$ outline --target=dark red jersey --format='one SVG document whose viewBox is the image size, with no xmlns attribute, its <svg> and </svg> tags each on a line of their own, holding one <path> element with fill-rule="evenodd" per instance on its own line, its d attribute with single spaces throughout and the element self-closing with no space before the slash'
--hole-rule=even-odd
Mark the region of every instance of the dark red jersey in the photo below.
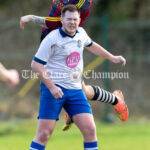
<svg viewBox="0 0 150 150">
<path fill-rule="evenodd" d="M 62 7 L 66 5 L 71 4 L 75 5 L 80 9 L 81 13 L 81 18 L 80 27 L 85 20 L 89 14 L 92 6 L 92 0 L 53 0 L 53 2 L 51 8 L 51 9 L 48 16 L 50 17 L 46 17 L 46 20 L 45 21 L 48 28 L 49 29 L 44 29 L 43 27 L 42 32 L 44 37 L 51 31 L 55 29 L 56 29 L 61 26 L 60 18 L 61 12 Z"/>
</svg>

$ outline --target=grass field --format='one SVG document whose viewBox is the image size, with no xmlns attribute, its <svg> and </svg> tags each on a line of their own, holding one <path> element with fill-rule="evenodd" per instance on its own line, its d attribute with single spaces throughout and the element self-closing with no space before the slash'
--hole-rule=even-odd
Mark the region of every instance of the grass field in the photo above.
<svg viewBox="0 0 150 150">
<path fill-rule="evenodd" d="M 150 123 L 127 123 L 109 124 L 105 124 L 98 122 L 97 123 L 97 132 L 99 144 L 99 150 L 150 150 Z M 21 122 L 17 124 L 15 124 L 12 122 L 1 122 L 0 127 L 0 150 L 28 150 L 30 143 L 32 139 L 35 134 L 37 121 L 30 120 Z M 66 132 L 62 132 L 61 129 L 62 124 L 63 126 L 63 121 L 59 121 L 56 126 L 53 136 L 51 138 L 47 147 L 47 150 L 83 150 L 82 143 L 82 137 L 78 129 L 74 125 L 70 130 Z"/>
</svg>

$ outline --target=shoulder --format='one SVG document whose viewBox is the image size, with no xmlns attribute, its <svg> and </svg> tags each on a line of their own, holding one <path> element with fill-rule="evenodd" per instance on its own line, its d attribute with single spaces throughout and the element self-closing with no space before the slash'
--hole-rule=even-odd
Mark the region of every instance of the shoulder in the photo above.
<svg viewBox="0 0 150 150">
<path fill-rule="evenodd" d="M 87 33 L 83 27 L 79 27 L 78 30 L 79 33 L 83 35 L 87 36 Z"/>
<path fill-rule="evenodd" d="M 48 35 L 49 38 L 53 38 L 58 36 L 59 34 L 59 29 L 54 29 L 56 30 L 51 31 Z"/>
<path fill-rule="evenodd" d="M 58 43 L 56 42 L 60 40 L 60 38 L 59 29 L 56 29 L 52 31 L 45 37 L 47 38 L 47 42 L 51 43 L 52 44 Z"/>
<path fill-rule="evenodd" d="M 79 33 L 85 33 L 86 32 L 83 27 L 79 27 L 78 29 Z"/>
<path fill-rule="evenodd" d="M 79 33 L 83 36 L 87 37 L 88 35 L 84 28 L 83 27 L 79 27 L 78 30 Z"/>
</svg>

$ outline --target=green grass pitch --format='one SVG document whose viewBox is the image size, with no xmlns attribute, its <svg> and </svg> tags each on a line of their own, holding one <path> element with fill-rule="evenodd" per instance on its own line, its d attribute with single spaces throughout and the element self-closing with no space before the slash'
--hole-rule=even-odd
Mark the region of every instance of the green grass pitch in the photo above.
<svg viewBox="0 0 150 150">
<path fill-rule="evenodd" d="M 115 124 L 104 124 L 100 122 L 96 122 L 97 128 L 97 133 L 99 144 L 99 150 L 150 150 L 150 143 L 149 145 L 150 137 L 150 123 L 120 123 L 122 122 Z M 26 120 L 21 122 L 17 124 L 13 124 L 12 122 L 1 122 L 0 125 L 0 150 L 28 150 L 32 139 L 34 136 L 36 131 L 36 127 L 37 121 L 30 120 Z M 63 132 L 61 130 L 62 124 L 63 126 L 63 121 L 59 121 L 56 126 L 55 130 L 47 146 L 46 150 L 83 150 L 83 144 L 82 137 L 78 129 L 77 129 L 74 124 L 73 126 L 69 131 Z"/>
</svg>

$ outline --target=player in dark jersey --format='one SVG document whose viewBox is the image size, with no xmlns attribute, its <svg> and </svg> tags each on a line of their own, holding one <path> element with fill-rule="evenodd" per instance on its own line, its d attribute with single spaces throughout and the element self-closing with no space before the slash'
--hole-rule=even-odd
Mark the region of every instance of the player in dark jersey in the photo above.
<svg viewBox="0 0 150 150">
<path fill-rule="evenodd" d="M 42 29 L 41 40 L 43 40 L 46 35 L 51 31 L 61 26 L 60 18 L 61 12 L 61 10 L 64 5 L 73 4 L 77 6 L 80 10 L 81 14 L 81 19 L 80 26 L 82 25 L 85 20 L 88 16 L 90 12 L 92 5 L 92 0 L 53 0 L 53 1 L 48 17 L 41 17 L 33 15 L 28 15 L 21 17 L 20 21 L 20 25 L 21 29 L 24 29 L 24 25 L 29 23 L 30 22 L 34 22 L 34 23 L 43 27 Z M 109 92 L 104 90 L 98 86 L 95 86 L 85 85 L 83 81 L 82 83 L 82 87 L 86 96 L 90 100 L 100 101 L 105 103 L 109 103 L 113 105 L 116 112 L 117 112 L 120 119 L 120 120 L 125 121 L 127 120 L 128 116 L 128 110 L 126 105 L 124 101 L 123 95 L 121 91 L 117 90 L 112 93 Z M 67 120 L 67 122 L 63 129 L 63 130 L 67 130 L 70 126 L 71 122 L 71 120 Z"/>
<path fill-rule="evenodd" d="M 81 14 L 80 18 L 81 16 L 81 21 L 79 26 L 81 26 L 89 14 L 92 6 L 92 0 L 53 0 L 53 1 L 48 17 L 45 18 L 45 23 L 48 28 L 49 29 L 44 29 L 43 27 L 42 32 L 42 39 L 51 31 L 55 29 L 56 29 L 61 26 L 60 18 L 61 12 L 62 7 L 66 5 L 71 4 L 76 5 L 80 10 Z"/>
</svg>

